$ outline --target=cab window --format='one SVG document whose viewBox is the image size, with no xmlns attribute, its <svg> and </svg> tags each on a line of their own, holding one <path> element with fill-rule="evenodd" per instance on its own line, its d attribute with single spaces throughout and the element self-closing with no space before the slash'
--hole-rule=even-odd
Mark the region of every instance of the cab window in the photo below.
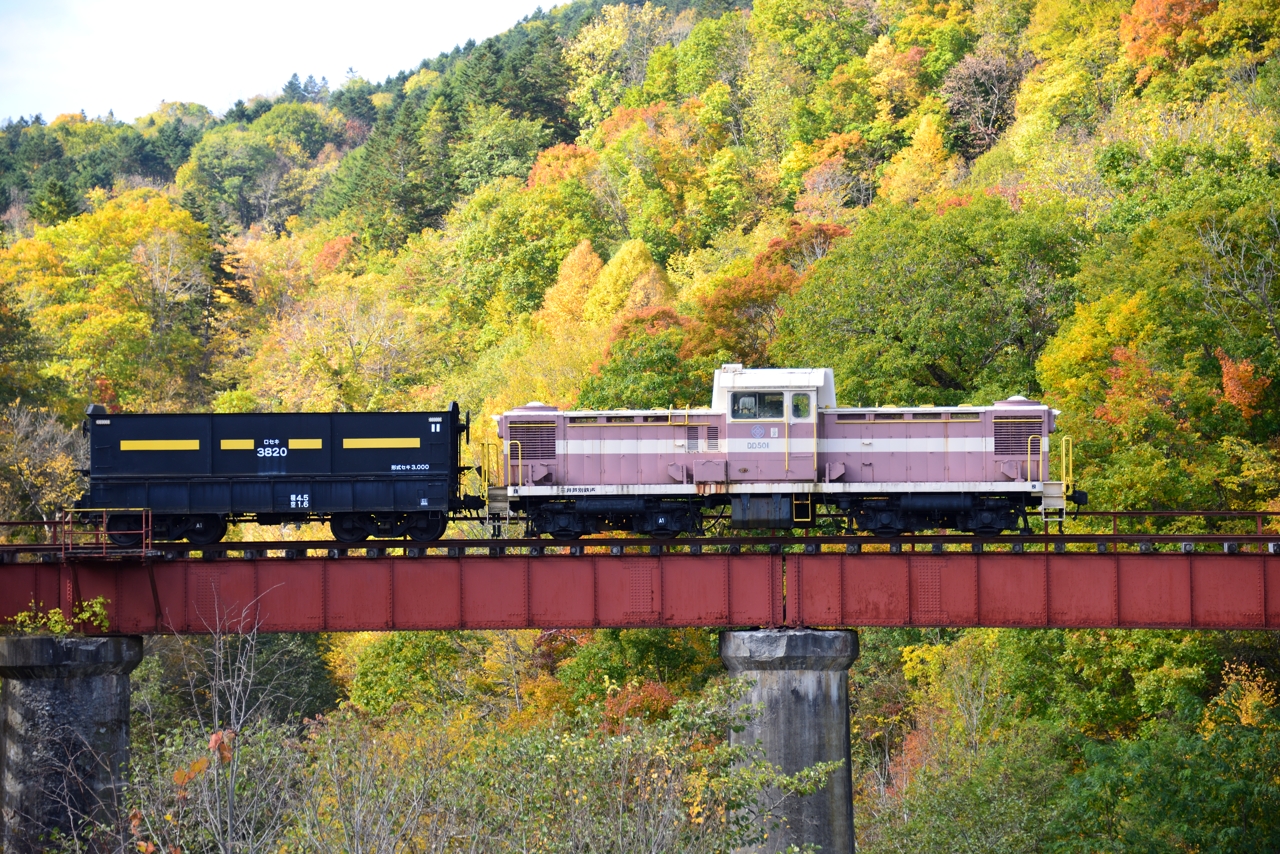
<svg viewBox="0 0 1280 854">
<path fill-rule="evenodd" d="M 737 392 L 732 395 L 731 402 L 731 414 L 735 420 L 758 419 L 780 419 L 784 417 L 785 405 L 783 393 L 752 392 Z"/>
<path fill-rule="evenodd" d="M 793 419 L 807 419 L 810 414 L 810 395 L 806 393 L 799 393 L 792 396 L 792 415 Z"/>
</svg>

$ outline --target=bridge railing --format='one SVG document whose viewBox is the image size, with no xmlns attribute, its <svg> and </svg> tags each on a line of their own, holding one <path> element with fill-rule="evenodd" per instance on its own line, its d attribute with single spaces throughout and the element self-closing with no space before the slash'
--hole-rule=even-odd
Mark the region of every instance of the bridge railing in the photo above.
<svg viewBox="0 0 1280 854">
<path fill-rule="evenodd" d="M 55 559 L 61 556 L 61 544 L 59 535 L 62 525 L 62 515 L 60 512 L 53 520 L 8 520 L 0 521 L 0 563 L 14 562 L 19 554 L 30 554 L 38 556 L 48 555 L 48 559 Z"/>
<path fill-rule="evenodd" d="M 124 557 L 144 557 L 152 555 L 153 537 L 152 514 L 148 508 L 93 508 L 64 511 L 59 515 L 56 531 L 63 558 Z"/>
</svg>

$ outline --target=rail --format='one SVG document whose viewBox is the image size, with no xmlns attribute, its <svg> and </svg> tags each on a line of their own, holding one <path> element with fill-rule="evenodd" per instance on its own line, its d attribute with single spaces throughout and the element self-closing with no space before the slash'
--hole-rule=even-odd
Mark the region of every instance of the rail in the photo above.
<svg viewBox="0 0 1280 854">
<path fill-rule="evenodd" d="M 24 520 L 0 521 L 0 563 L 12 563 L 18 555 L 31 555 L 36 560 L 45 560 L 61 558 L 62 552 L 60 531 L 63 524 L 62 513 L 53 519 L 47 520 Z"/>
</svg>

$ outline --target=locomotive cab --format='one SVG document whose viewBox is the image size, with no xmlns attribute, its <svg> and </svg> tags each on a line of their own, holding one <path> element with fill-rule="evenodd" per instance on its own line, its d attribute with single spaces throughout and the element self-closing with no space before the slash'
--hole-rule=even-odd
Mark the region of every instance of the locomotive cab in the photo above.
<svg viewBox="0 0 1280 854">
<path fill-rule="evenodd" d="M 819 480 L 820 413 L 835 407 L 834 380 L 831 369 L 745 369 L 737 364 L 723 366 L 715 375 L 712 398 L 712 410 L 726 413 L 728 432 L 728 482 L 750 487 L 748 491 L 730 493 L 731 523 L 734 527 L 759 528 L 788 528 L 813 524 L 815 505 L 813 487 Z"/>
</svg>

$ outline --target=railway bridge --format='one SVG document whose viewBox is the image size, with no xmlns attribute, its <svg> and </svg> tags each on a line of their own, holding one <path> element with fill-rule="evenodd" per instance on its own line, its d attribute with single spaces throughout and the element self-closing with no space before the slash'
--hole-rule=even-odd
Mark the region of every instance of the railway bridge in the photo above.
<svg viewBox="0 0 1280 854">
<path fill-rule="evenodd" d="M 427 546 L 401 540 L 369 541 L 359 548 L 328 542 L 229 542 L 203 547 L 145 542 L 131 551 L 63 535 L 45 543 L 0 546 L 0 622 L 36 605 L 61 608 L 70 620 L 78 602 L 106 598 L 111 629 L 75 639 L 11 636 L 0 639 L 4 851 L 35 851 L 35 837 L 67 821 L 46 795 L 75 791 L 82 810 L 107 809 L 115 802 L 127 756 L 128 674 L 142 658 L 141 635 L 158 633 L 269 632 L 699 626 L 721 628 L 721 654 L 731 673 L 753 680 L 749 700 L 765 710 L 739 738 L 761 741 L 769 758 L 790 773 L 819 761 L 847 760 L 824 790 L 794 803 L 766 851 L 808 841 L 827 851 L 853 851 L 847 672 L 857 655 L 857 626 L 1072 628 L 1161 628 L 1250 630 L 1280 628 L 1280 534 L 1271 533 L 1269 516 L 1210 513 L 1199 535 L 1135 531 L 1137 514 L 1092 514 L 1112 517 L 1088 533 L 998 537 L 914 536 L 872 541 L 864 537 L 741 537 L 697 540 L 592 539 L 568 543 L 524 539 L 448 540 Z M 71 733 L 100 758 L 72 781 L 65 766 L 49 766 L 47 743 Z"/>
</svg>

